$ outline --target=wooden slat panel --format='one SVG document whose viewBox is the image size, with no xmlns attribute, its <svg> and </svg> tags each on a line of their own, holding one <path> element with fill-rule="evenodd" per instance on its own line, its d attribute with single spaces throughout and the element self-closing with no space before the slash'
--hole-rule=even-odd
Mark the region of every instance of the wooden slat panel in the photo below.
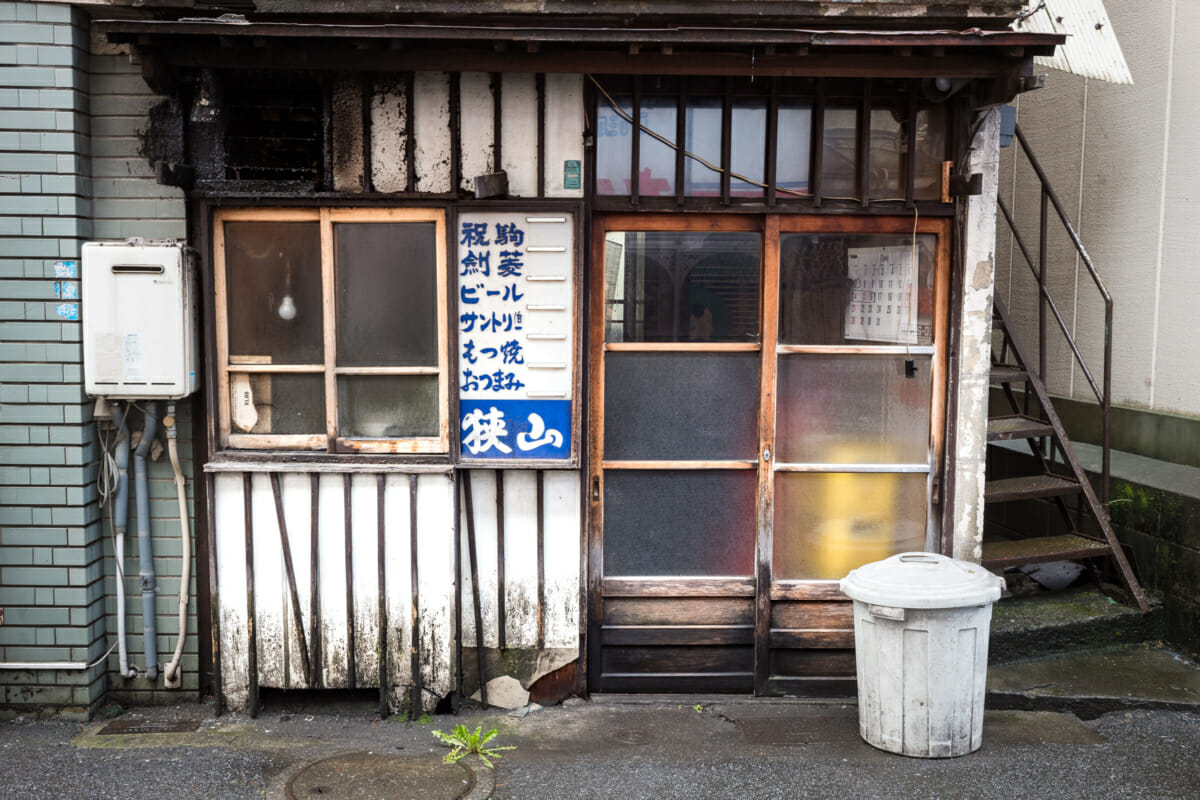
<svg viewBox="0 0 1200 800">
<path fill-rule="evenodd" d="M 755 594 L 755 583 L 752 577 L 727 579 L 723 578 L 693 578 L 671 579 L 667 578 L 645 579 L 602 579 L 602 589 L 605 597 L 751 597 Z"/>
<path fill-rule="evenodd" d="M 824 629 L 793 629 L 785 630 L 771 629 L 769 643 L 770 647 L 797 648 L 849 648 L 854 646 L 854 630 Z"/>
<path fill-rule="evenodd" d="M 735 693 L 750 694 L 753 689 L 753 675 L 749 672 L 744 673 L 706 674 L 663 674 L 657 675 L 635 674 L 613 674 L 600 676 L 598 691 L 605 692 L 684 693 Z"/>
<path fill-rule="evenodd" d="M 753 599 L 670 599 L 648 598 L 618 598 L 604 601 L 603 622 L 605 626 L 624 625 L 751 625 L 753 621 Z"/>
<path fill-rule="evenodd" d="M 818 601 L 846 601 L 850 599 L 840 589 L 837 581 L 816 581 L 799 583 L 773 583 L 770 589 L 770 599 L 775 600 Z"/>
<path fill-rule="evenodd" d="M 855 679 L 841 678 L 785 678 L 773 677 L 768 680 L 764 694 L 770 696 L 785 695 L 799 697 L 853 697 L 858 693 Z"/>
<path fill-rule="evenodd" d="M 603 673 L 645 673 L 649 674 L 678 673 L 728 673 L 749 672 L 753 665 L 753 648 L 749 646 L 719 646 L 697 647 L 666 646 L 628 647 L 609 647 L 604 648 L 602 667 Z"/>
<path fill-rule="evenodd" d="M 855 652 L 851 650 L 801 650 L 780 648 L 772 650 L 770 658 L 770 675 L 776 677 L 841 677 L 854 676 L 856 672 Z"/>
<path fill-rule="evenodd" d="M 773 603 L 771 615 L 771 629 L 853 629 L 853 605 L 849 602 L 800 602 L 783 601 Z"/>
<path fill-rule="evenodd" d="M 602 645 L 746 645 L 754 643 L 754 629 L 749 626 L 662 626 L 660 627 L 604 627 L 601 631 Z"/>
</svg>

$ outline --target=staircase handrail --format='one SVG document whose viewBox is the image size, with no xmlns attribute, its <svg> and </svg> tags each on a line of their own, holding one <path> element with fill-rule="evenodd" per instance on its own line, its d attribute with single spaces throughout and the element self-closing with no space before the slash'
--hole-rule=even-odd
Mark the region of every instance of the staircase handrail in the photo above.
<svg viewBox="0 0 1200 800">
<path fill-rule="evenodd" d="M 1023 255 L 1038 282 L 1039 294 L 1039 375 L 1044 381 L 1046 374 L 1046 313 L 1049 308 L 1072 351 L 1074 358 L 1099 402 L 1101 413 L 1101 499 L 1106 508 L 1109 498 L 1111 432 L 1111 393 L 1113 302 L 1112 297 L 1036 157 L 1019 124 L 1015 128 L 1016 139 L 1039 180 L 1041 202 L 1038 262 L 1036 266 L 1003 199 L 998 196 L 998 204 Z M 1103 369 L 1099 386 L 1095 379 L 1046 286 L 1048 205 L 1052 205 L 1061 223 L 1103 300 L 1105 313 L 1104 330 Z"/>
</svg>

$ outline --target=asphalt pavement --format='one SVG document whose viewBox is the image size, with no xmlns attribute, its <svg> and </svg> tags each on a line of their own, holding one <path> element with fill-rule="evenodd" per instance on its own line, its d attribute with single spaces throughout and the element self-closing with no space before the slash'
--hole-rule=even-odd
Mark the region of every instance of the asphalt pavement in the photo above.
<svg viewBox="0 0 1200 800">
<path fill-rule="evenodd" d="M 0 799 L 177 797 L 209 800 L 373 798 L 569 800 L 667 800 L 673 798 L 1039 798 L 1145 798 L 1190 800 L 1200 795 L 1200 673 L 1195 664 L 1156 647 L 1137 647 L 1029 661 L 1023 672 L 1010 665 L 990 673 L 990 706 L 985 715 L 982 748 L 955 759 L 914 759 L 874 749 L 858 738 L 857 707 L 852 703 L 720 696 L 596 696 L 518 715 L 492 710 L 418 720 L 380 719 L 367 706 L 315 707 L 278 698 L 255 718 L 215 714 L 207 703 L 130 709 L 86 724 L 17 718 L 0 723 Z M 431 733 L 461 724 L 500 732 L 493 744 L 511 746 L 490 770 L 471 756 L 455 764 L 442 763 L 447 750 Z"/>
</svg>

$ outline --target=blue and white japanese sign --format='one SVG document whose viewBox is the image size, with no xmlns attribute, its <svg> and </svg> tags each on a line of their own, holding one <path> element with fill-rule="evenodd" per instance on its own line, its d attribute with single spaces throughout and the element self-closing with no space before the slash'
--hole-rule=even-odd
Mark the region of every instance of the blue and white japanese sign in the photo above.
<svg viewBox="0 0 1200 800">
<path fill-rule="evenodd" d="M 573 214 L 567 213 L 470 212 L 459 215 L 457 235 L 458 313 L 457 379 L 459 392 L 461 457 L 474 460 L 568 460 L 572 455 L 575 332 L 574 309 L 575 259 Z"/>
</svg>

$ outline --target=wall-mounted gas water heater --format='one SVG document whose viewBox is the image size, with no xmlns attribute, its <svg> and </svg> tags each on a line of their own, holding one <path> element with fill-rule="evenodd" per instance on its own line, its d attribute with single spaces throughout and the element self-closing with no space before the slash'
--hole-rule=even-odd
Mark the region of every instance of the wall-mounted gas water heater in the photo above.
<svg viewBox="0 0 1200 800">
<path fill-rule="evenodd" d="M 85 389 L 89 395 L 114 399 L 181 399 L 198 389 L 198 338 L 196 334 L 197 303 L 195 271 L 187 245 L 178 242 L 136 243 L 88 242 L 82 248 L 82 311 Z"/>
<path fill-rule="evenodd" d="M 102 504 L 108 507 L 112 530 L 116 585 L 119 667 L 122 678 L 156 680 L 159 672 L 156 620 L 157 591 L 150 529 L 149 490 L 146 461 L 160 427 L 164 430 L 178 496 L 182 565 L 178 605 L 179 633 L 173 659 L 162 669 L 166 688 L 179 688 L 182 684 L 181 661 L 187 627 L 191 550 L 185 480 L 178 459 L 174 401 L 186 397 L 198 389 L 198 308 L 195 269 L 191 252 L 183 242 L 89 242 L 82 247 L 82 332 L 85 392 L 97 398 L 97 421 L 104 453 L 98 481 Z M 139 578 L 142 599 L 145 663 L 142 671 L 130 665 L 125 643 L 125 538 L 128 514 L 128 469 L 132 437 L 127 423 L 131 407 L 141 410 L 144 426 L 134 452 L 136 490 Z M 166 415 L 161 414 L 158 400 L 169 400 Z"/>
</svg>

